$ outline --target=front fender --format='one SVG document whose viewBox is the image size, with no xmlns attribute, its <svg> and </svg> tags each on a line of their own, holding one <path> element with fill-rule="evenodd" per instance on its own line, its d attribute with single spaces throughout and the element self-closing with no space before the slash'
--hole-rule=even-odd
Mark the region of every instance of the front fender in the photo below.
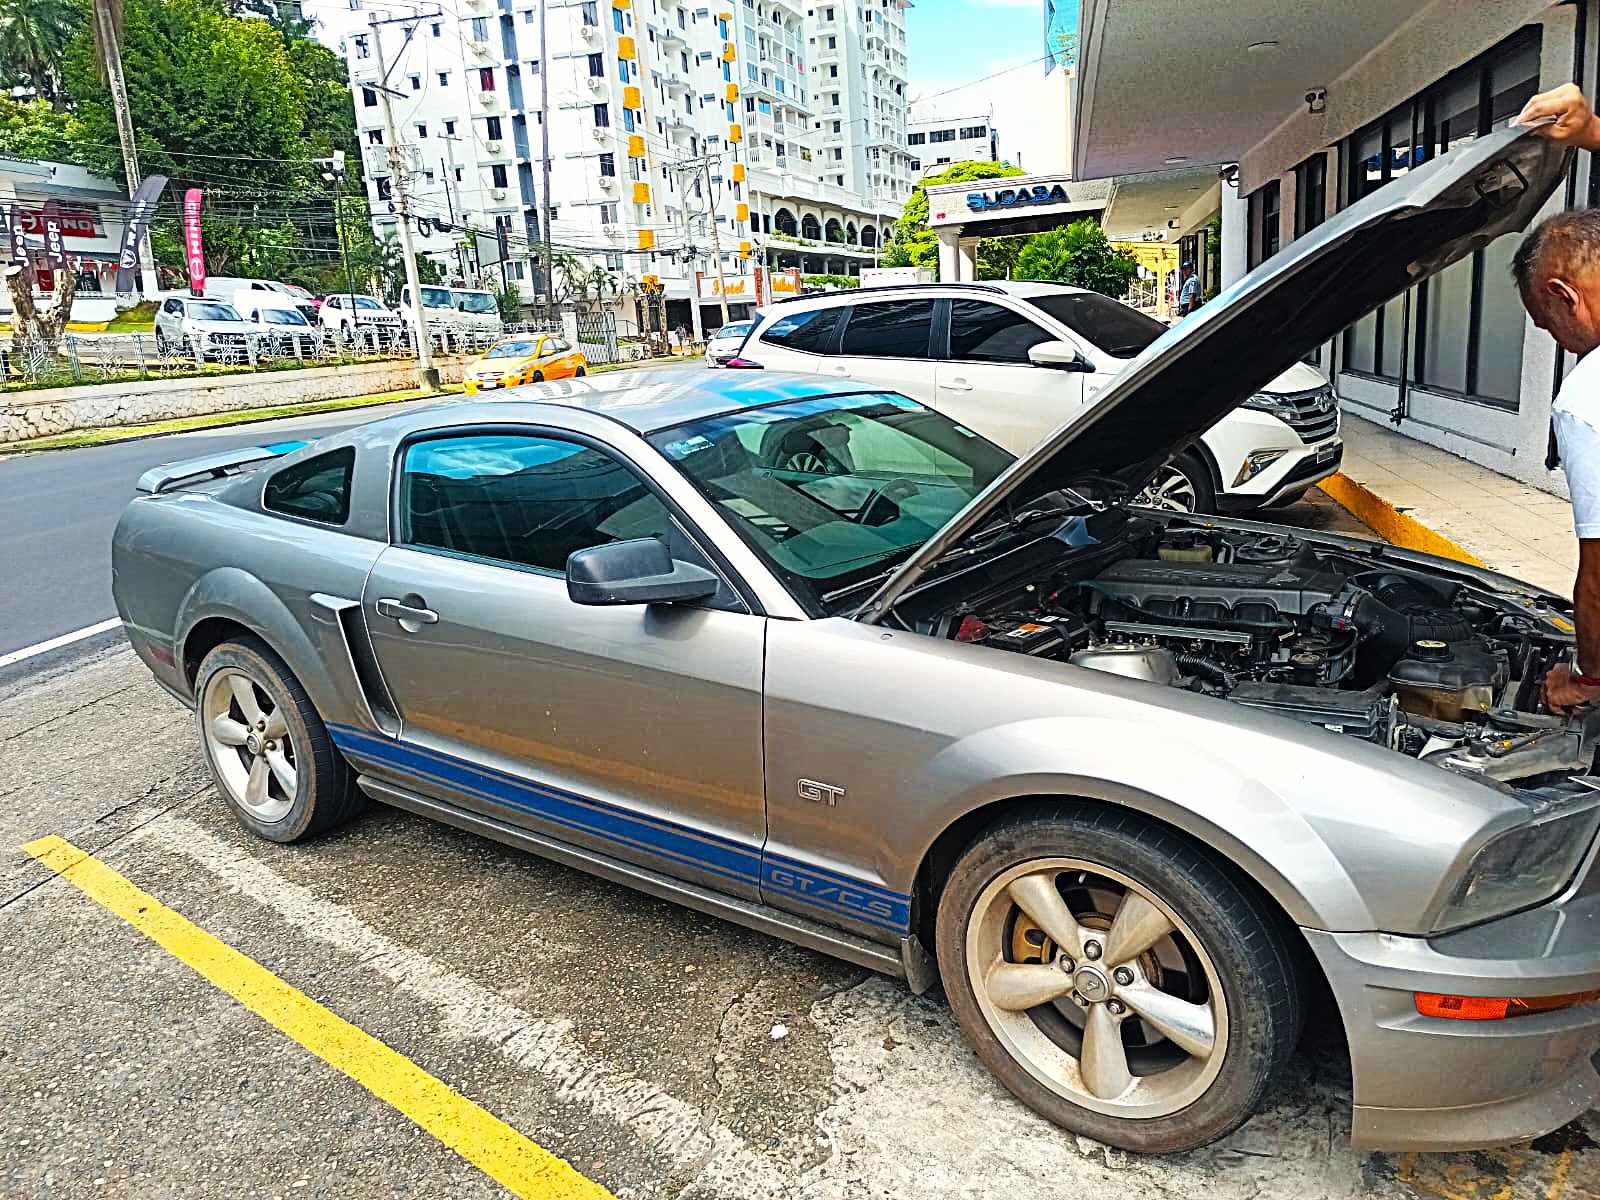
<svg viewBox="0 0 1600 1200">
<path fill-rule="evenodd" d="M 1321 928 L 1373 929 L 1374 918 L 1348 871 L 1300 811 L 1232 761 L 1193 743 L 1154 747 L 1149 726 L 1108 718 L 1051 717 L 1023 720 L 984 729 L 951 743 L 928 760 L 913 786 L 916 794 L 939 799 L 919 814 L 918 861 L 924 860 L 941 832 L 972 813 L 1022 797 L 1082 797 L 1130 808 L 1187 833 L 1238 866 L 1265 888 L 1297 924 Z"/>
</svg>

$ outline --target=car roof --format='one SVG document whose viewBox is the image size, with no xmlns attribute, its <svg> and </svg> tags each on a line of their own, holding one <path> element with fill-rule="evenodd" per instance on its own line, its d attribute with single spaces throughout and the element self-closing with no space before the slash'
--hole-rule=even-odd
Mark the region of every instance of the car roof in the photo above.
<svg viewBox="0 0 1600 1200">
<path fill-rule="evenodd" d="M 835 395 L 886 391 L 890 389 L 843 381 L 829 382 L 810 374 L 770 371 L 705 372 L 681 368 L 628 370 L 611 376 L 590 377 L 512 388 L 486 400 L 480 392 L 471 402 L 451 401 L 388 419 L 415 430 L 418 418 L 446 415 L 459 424 L 548 421 L 550 405 L 573 407 L 607 417 L 642 435 L 711 416 L 777 403 Z"/>
<path fill-rule="evenodd" d="M 761 310 L 757 318 L 771 317 L 813 305 L 854 304 L 873 300 L 914 299 L 923 297 L 946 298 L 958 297 L 964 294 L 979 298 L 1000 293 L 1021 299 L 1036 296 L 1086 293 L 1086 289 L 1048 281 L 978 281 L 888 284 L 830 291 L 777 299 Z"/>
</svg>

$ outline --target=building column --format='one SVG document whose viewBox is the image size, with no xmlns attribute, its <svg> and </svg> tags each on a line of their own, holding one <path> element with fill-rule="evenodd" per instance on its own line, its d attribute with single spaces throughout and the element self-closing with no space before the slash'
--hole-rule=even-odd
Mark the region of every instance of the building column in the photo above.
<svg viewBox="0 0 1600 1200">
<path fill-rule="evenodd" d="M 1247 250 L 1249 232 L 1247 202 L 1237 186 L 1224 182 L 1221 191 L 1221 288 L 1226 288 L 1246 274 L 1248 261 Z"/>
<path fill-rule="evenodd" d="M 958 282 L 960 278 L 959 265 L 959 239 L 955 230 L 941 230 L 936 231 L 939 249 L 939 282 L 944 283 Z"/>
<path fill-rule="evenodd" d="M 977 277 L 977 247 L 980 239 L 974 238 L 962 238 L 958 244 L 958 258 L 960 269 L 960 279 L 965 282 L 975 282 Z"/>
</svg>

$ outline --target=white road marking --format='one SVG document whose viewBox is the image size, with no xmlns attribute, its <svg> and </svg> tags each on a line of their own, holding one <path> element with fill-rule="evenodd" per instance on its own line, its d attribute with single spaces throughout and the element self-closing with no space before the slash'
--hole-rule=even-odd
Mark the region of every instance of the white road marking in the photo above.
<svg viewBox="0 0 1600 1200">
<path fill-rule="evenodd" d="M 38 656 L 120 627 L 122 623 L 120 618 L 111 618 L 96 624 L 0 655 L 0 668 Z"/>
<path fill-rule="evenodd" d="M 185 818 L 173 817 L 143 828 L 133 839 L 156 843 L 164 850 L 189 859 L 244 896 L 279 915 L 310 939 L 331 945 L 438 1011 L 441 1033 L 456 1040 L 486 1043 L 517 1065 L 534 1070 L 551 1082 L 555 1098 L 587 1105 L 594 1114 L 616 1121 L 643 1145 L 668 1159 L 677 1170 L 695 1169 L 699 1193 L 742 1199 L 783 1196 L 790 1191 L 774 1162 L 748 1147 L 737 1134 L 693 1105 L 590 1054 L 571 1037 L 571 1022 L 563 1017 L 539 1017 L 518 1008 L 470 978 L 447 969 L 419 951 L 385 937 L 347 909 L 282 876 Z"/>
</svg>

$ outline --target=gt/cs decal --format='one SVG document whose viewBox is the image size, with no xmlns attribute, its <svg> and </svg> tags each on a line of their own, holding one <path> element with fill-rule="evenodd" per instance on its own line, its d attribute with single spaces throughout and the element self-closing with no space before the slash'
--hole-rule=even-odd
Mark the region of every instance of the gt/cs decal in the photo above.
<svg viewBox="0 0 1600 1200">
<path fill-rule="evenodd" d="M 798 797 L 802 800 L 829 806 L 837 806 L 838 802 L 846 795 L 846 787 L 804 778 L 797 779 L 796 788 Z"/>
<path fill-rule="evenodd" d="M 766 872 L 766 880 L 770 885 L 804 896 L 821 905 L 869 915 L 883 920 L 894 921 L 899 919 L 892 901 L 869 895 L 845 885 L 811 877 L 788 869 L 769 865 Z"/>
</svg>

